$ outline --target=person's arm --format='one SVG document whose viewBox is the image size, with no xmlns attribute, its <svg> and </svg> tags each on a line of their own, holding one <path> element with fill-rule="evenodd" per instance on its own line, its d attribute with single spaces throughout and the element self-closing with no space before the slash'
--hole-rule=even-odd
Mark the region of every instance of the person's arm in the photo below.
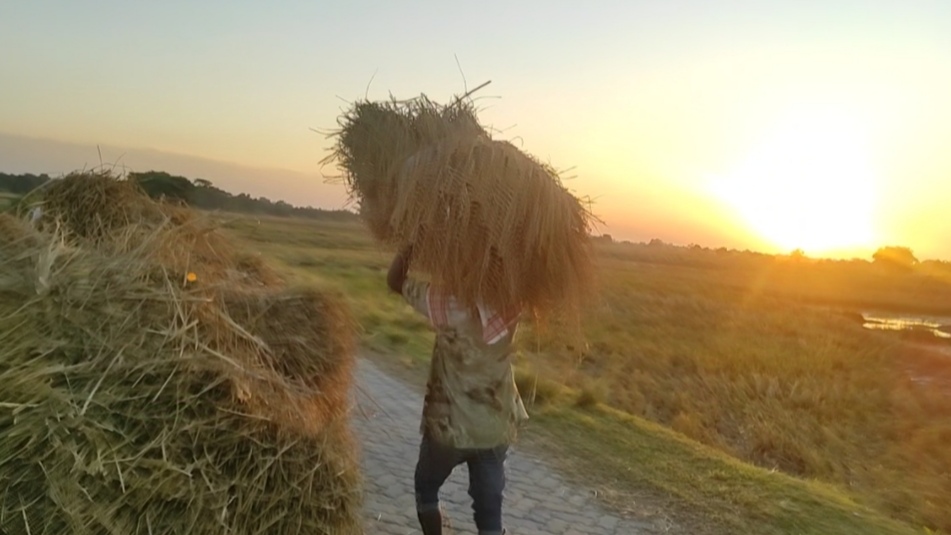
<svg viewBox="0 0 951 535">
<path fill-rule="evenodd" d="M 409 246 L 395 256 L 390 266 L 387 276 L 387 285 L 391 291 L 398 294 L 402 294 L 404 284 L 406 280 L 412 252 L 412 246 Z"/>
<path fill-rule="evenodd" d="M 399 253 L 392 261 L 387 276 L 387 285 L 391 291 L 401 295 L 407 303 L 411 305 L 413 309 L 431 321 L 429 306 L 429 283 L 409 278 L 408 274 L 412 253 L 412 246 L 409 246 Z"/>
</svg>

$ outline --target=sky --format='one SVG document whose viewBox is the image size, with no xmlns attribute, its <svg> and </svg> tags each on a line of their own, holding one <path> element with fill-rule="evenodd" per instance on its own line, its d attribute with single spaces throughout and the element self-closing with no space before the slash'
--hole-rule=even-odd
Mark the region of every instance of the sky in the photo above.
<svg viewBox="0 0 951 535">
<path fill-rule="evenodd" d="M 103 161 L 140 171 L 152 168 L 211 180 L 220 187 L 305 205 L 339 208 L 347 201 L 343 187 L 325 182 L 339 170 L 319 164 L 331 143 L 321 132 L 333 129 L 343 108 L 354 99 L 427 96 L 442 101 L 489 80 L 491 84 L 478 92 L 482 120 L 528 152 L 570 172 L 565 183 L 576 194 L 590 197 L 603 225 L 597 229 L 618 239 L 667 241 L 785 253 L 799 247 L 814 256 L 867 256 L 879 245 L 906 245 L 922 258 L 951 259 L 951 220 L 945 216 L 951 189 L 951 1 L 591 1 L 452 2 L 180 1 L 56 1 L 0 2 L 0 171 L 62 173 Z"/>
</svg>

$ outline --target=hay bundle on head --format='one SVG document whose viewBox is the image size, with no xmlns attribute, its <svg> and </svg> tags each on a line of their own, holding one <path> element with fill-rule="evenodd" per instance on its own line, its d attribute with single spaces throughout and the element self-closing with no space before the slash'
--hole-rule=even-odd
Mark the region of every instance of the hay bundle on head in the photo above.
<svg viewBox="0 0 951 535">
<path fill-rule="evenodd" d="M 543 314 L 556 309 L 567 312 L 579 309 L 589 295 L 593 275 L 588 231 L 590 214 L 581 201 L 565 190 L 554 172 L 523 153 L 510 143 L 482 138 L 456 138 L 436 145 L 408 161 L 397 177 L 401 190 L 391 216 L 392 243 L 413 243 L 413 266 L 432 274 L 435 281 L 449 287 L 463 302 L 474 303 L 480 299 L 500 310 L 526 308 Z"/>
<path fill-rule="evenodd" d="M 392 228 L 388 225 L 394 202 L 399 194 L 395 177 L 406 160 L 423 149 L 448 138 L 463 137 L 487 137 L 488 133 L 478 122 L 475 109 L 468 101 L 461 101 L 450 107 L 440 106 L 424 96 L 406 101 L 358 102 L 339 119 L 338 141 L 332 153 L 324 162 L 336 161 L 345 171 L 343 180 L 353 198 L 359 205 L 361 215 L 376 238 L 388 242 L 392 237 Z"/>
<path fill-rule="evenodd" d="M 592 288 L 593 264 L 589 233 L 594 218 L 583 202 L 565 188 L 556 172 L 507 142 L 495 140 L 480 126 L 472 102 L 462 99 L 443 107 L 423 97 L 415 100 L 380 103 L 359 102 L 343 116 L 335 150 L 330 157 L 343 169 L 345 182 L 352 196 L 359 200 L 361 213 L 377 240 L 396 247 L 413 244 L 414 267 L 426 271 L 470 306 L 481 301 L 497 309 L 527 309 L 537 316 L 564 315 L 575 321 Z"/>
<path fill-rule="evenodd" d="M 246 310 L 220 304 L 234 299 L 190 290 L 142 253 L 147 246 L 120 254 L 76 245 L 49 234 L 38 233 L 39 241 L 0 244 L 0 532 L 31 535 L 94 534 L 361 534 L 358 472 L 347 422 L 335 401 L 319 401 L 320 390 L 305 387 L 338 381 L 337 389 L 347 389 L 352 345 L 342 304 L 319 294 L 286 293 L 281 296 L 258 295 L 238 300 Z M 317 424 L 301 425 L 269 411 L 290 399 L 315 411 L 327 405 Z M 301 307 L 309 313 L 310 328 L 294 340 L 291 333 L 276 333 L 261 315 L 286 314 L 302 324 Z M 285 301 L 311 304 L 282 307 Z"/>
</svg>

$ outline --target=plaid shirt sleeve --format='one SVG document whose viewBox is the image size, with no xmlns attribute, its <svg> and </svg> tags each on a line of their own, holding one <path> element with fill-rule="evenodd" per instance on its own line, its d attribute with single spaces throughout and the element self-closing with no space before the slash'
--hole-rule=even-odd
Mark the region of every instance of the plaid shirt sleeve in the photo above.
<svg viewBox="0 0 951 535">
<path fill-rule="evenodd" d="M 506 315 L 497 314 L 492 316 L 484 322 L 483 333 L 485 343 L 491 345 L 497 343 L 514 330 L 518 323 L 519 315 L 511 312 Z"/>
<path fill-rule="evenodd" d="M 429 283 L 408 278 L 404 282 L 402 290 L 402 295 L 406 302 L 411 305 L 414 310 L 431 320 L 431 316 L 428 299 L 429 289 Z"/>
</svg>

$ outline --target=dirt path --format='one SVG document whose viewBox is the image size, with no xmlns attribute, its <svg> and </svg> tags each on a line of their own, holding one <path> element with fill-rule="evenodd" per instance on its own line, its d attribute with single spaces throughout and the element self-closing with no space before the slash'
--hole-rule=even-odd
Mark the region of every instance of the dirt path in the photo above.
<svg viewBox="0 0 951 535">
<path fill-rule="evenodd" d="M 357 374 L 357 404 L 354 414 L 354 428 L 362 444 L 362 456 L 366 487 L 366 532 L 374 534 L 406 535 L 420 533 L 416 520 L 412 483 L 419 441 L 418 429 L 422 400 L 419 394 L 401 381 L 392 377 L 367 359 L 360 359 Z M 548 464 L 517 448 L 510 452 L 506 463 L 508 479 L 504 515 L 506 525 L 512 535 L 631 535 L 652 533 L 648 525 L 620 517 L 602 508 L 589 491 L 570 485 Z M 476 534 L 471 517 L 471 502 L 467 493 L 467 470 L 462 464 L 452 475 L 444 488 L 441 498 L 450 517 L 456 534 Z"/>
</svg>

